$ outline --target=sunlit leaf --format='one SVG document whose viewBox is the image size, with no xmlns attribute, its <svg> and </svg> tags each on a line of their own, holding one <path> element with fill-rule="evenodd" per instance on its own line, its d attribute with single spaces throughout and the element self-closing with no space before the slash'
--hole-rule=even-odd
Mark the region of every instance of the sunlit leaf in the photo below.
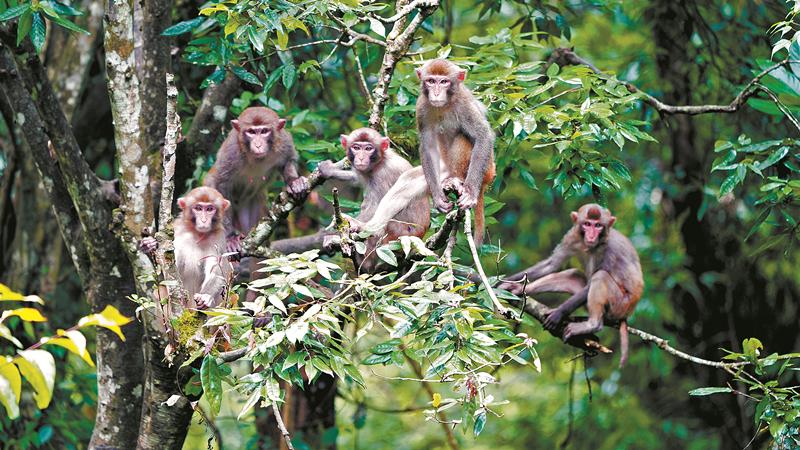
<svg viewBox="0 0 800 450">
<path fill-rule="evenodd" d="M 22 375 L 34 388 L 34 397 L 40 410 L 48 406 L 52 398 L 56 371 L 54 358 L 48 351 L 38 350 L 22 350 L 18 351 L 18 357 L 14 358 L 14 362 L 19 369 Z"/>
<path fill-rule="evenodd" d="M 0 402 L 5 407 L 8 417 L 13 420 L 19 416 L 19 404 L 21 392 L 21 378 L 19 370 L 12 362 L 12 357 L 4 356 L 0 358 Z"/>
</svg>

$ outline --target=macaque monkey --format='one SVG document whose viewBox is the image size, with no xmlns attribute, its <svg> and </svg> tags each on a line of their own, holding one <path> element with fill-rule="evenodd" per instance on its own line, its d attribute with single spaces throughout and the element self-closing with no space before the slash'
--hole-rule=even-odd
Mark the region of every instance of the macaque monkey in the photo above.
<svg viewBox="0 0 800 450">
<path fill-rule="evenodd" d="M 374 130 L 369 128 L 359 128 L 347 135 L 341 135 L 341 143 L 352 166 L 351 170 L 338 169 L 333 161 L 322 161 L 317 168 L 324 177 L 341 180 L 360 185 L 364 191 L 359 215 L 354 219 L 358 222 L 364 222 L 372 218 L 380 202 L 402 174 L 413 168 L 409 162 L 389 148 L 390 140 Z M 403 235 L 422 237 L 430 226 L 430 204 L 426 196 L 418 196 L 408 203 L 392 217 L 388 219 L 383 236 L 376 235 L 369 238 L 364 259 L 360 264 L 362 271 L 371 272 L 374 268 L 376 259 L 374 253 L 375 248 L 384 243 L 392 241 Z"/>
<path fill-rule="evenodd" d="M 226 244 L 225 232 L 222 224 L 224 215 L 230 204 L 217 190 L 209 187 L 200 187 L 192 190 L 184 196 L 178 199 L 178 205 L 181 210 L 179 217 L 174 222 L 174 241 L 176 265 L 184 287 L 188 293 L 188 303 L 185 307 L 203 309 L 219 305 L 232 271 L 231 263 L 223 256 Z M 140 244 L 140 248 L 147 253 L 151 253 L 157 248 L 157 241 L 151 237 L 145 237 Z"/>
<path fill-rule="evenodd" d="M 587 204 L 571 214 L 573 225 L 549 257 L 526 270 L 510 277 L 498 286 L 518 295 L 523 293 L 523 280 L 526 274 L 529 282 L 524 293 L 530 295 L 543 292 L 563 292 L 571 294 L 570 298 L 549 313 L 544 323 L 545 327 L 552 330 L 567 316 L 586 302 L 589 316 L 587 321 L 570 323 L 565 328 L 564 339 L 579 335 L 595 333 L 602 329 L 604 320 L 620 321 L 620 343 L 621 349 L 620 368 L 624 366 L 628 356 L 627 318 L 632 314 L 643 292 L 643 277 L 637 252 L 627 237 L 612 227 L 616 219 L 608 210 L 596 204 Z M 585 268 L 583 273 L 574 268 L 555 273 L 567 259 L 576 255 Z"/>
<path fill-rule="evenodd" d="M 296 195 L 309 188 L 307 179 L 298 175 L 297 166 L 297 156 L 291 135 L 284 129 L 286 120 L 280 118 L 273 110 L 263 107 L 251 107 L 244 110 L 237 119 L 231 121 L 233 128 L 219 149 L 215 163 L 204 180 L 204 185 L 217 189 L 226 198 L 232 200 L 232 205 L 227 214 L 224 226 L 227 236 L 227 251 L 238 253 L 241 249 L 241 237 L 252 229 L 266 212 L 266 200 L 264 191 L 273 169 L 280 168 L 289 194 Z"/>
<path fill-rule="evenodd" d="M 420 143 L 421 166 L 403 174 L 378 207 L 372 219 L 365 226 L 371 231 L 381 230 L 390 218 L 416 198 L 430 194 L 437 209 L 443 212 L 449 211 L 453 206 L 444 194 L 444 187 L 454 187 L 459 194 L 458 207 L 464 209 L 474 208 L 474 238 L 477 245 L 482 243 L 484 231 L 484 192 L 486 187 L 495 177 L 494 148 L 494 133 L 486 117 L 486 109 L 463 83 L 467 71 L 444 59 L 434 59 L 426 63 L 416 71 L 421 91 L 416 103 L 416 114 Z"/>
</svg>

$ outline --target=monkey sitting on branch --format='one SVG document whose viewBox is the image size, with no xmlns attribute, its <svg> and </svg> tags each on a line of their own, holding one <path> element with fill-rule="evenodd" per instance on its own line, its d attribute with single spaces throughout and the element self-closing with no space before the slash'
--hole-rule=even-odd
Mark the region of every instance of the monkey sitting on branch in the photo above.
<svg viewBox="0 0 800 450">
<path fill-rule="evenodd" d="M 623 368 L 628 356 L 627 319 L 633 312 L 643 292 L 644 284 L 638 254 L 628 238 L 612 227 L 616 219 L 609 210 L 592 203 L 584 205 L 576 212 L 570 213 L 573 225 L 549 257 L 526 270 L 507 278 L 498 287 L 519 295 L 525 294 L 530 295 L 546 292 L 564 292 L 572 295 L 563 303 L 548 313 L 543 325 L 550 330 L 554 330 L 562 320 L 586 302 L 589 315 L 588 321 L 569 323 L 565 328 L 563 339 L 567 340 L 574 336 L 596 333 L 602 329 L 604 321 L 619 322 L 621 355 L 619 366 Z M 577 256 L 584 268 L 583 273 L 574 268 L 555 273 L 571 256 Z"/>
<path fill-rule="evenodd" d="M 215 163 L 205 178 L 204 185 L 214 188 L 233 203 L 226 216 L 227 252 L 240 252 L 242 235 L 247 234 L 266 213 L 266 205 L 265 191 L 274 169 L 280 169 L 290 195 L 299 195 L 308 189 L 307 179 L 298 175 L 297 164 L 298 156 L 294 146 L 292 137 L 285 127 L 286 120 L 279 117 L 273 110 L 263 107 L 249 107 L 243 111 L 237 119 L 231 121 L 232 129 L 218 151 Z"/>
<path fill-rule="evenodd" d="M 182 306 L 188 308 L 205 309 L 219 305 L 222 301 L 226 287 L 231 278 L 232 268 L 230 262 L 223 255 L 226 243 L 225 233 L 222 225 L 224 214 L 231 204 L 216 190 L 209 187 L 200 187 L 192 190 L 177 200 L 181 212 L 174 222 L 174 241 L 176 266 L 183 285 L 188 293 L 187 304 Z M 159 244 L 154 237 L 145 237 L 139 242 L 140 249 L 148 254 L 152 254 Z M 166 296 L 166 292 L 161 293 Z"/>
<path fill-rule="evenodd" d="M 371 128 L 359 128 L 346 135 L 341 135 L 341 143 L 351 164 L 351 170 L 341 170 L 330 160 L 321 162 L 317 168 L 325 178 L 342 180 L 359 185 L 364 189 L 360 212 L 355 220 L 363 222 L 372 218 L 380 202 L 402 174 L 413 168 L 409 162 L 390 148 L 390 140 Z M 396 240 L 402 235 L 423 237 L 430 225 L 430 204 L 427 197 L 421 196 L 410 202 L 387 222 L 384 235 L 374 235 L 367 239 L 365 257 L 356 257 L 357 270 L 369 273 L 375 269 L 376 263 L 375 249 L 382 244 Z M 338 236 L 328 234 L 327 245 Z"/>
<path fill-rule="evenodd" d="M 474 236 L 476 245 L 480 246 L 484 233 L 484 194 L 486 187 L 495 178 L 494 147 L 495 136 L 486 116 L 486 109 L 463 83 L 467 72 L 447 60 L 436 59 L 427 62 L 416 72 L 420 82 L 420 93 L 416 106 L 416 117 L 420 140 L 420 153 L 422 165 L 404 173 L 386 194 L 372 217 L 363 227 L 374 233 L 382 232 L 388 222 L 411 203 L 422 197 L 431 196 L 437 209 L 447 213 L 453 206 L 444 193 L 444 187 L 454 187 L 459 194 L 457 204 L 460 209 L 474 209 Z"/>
</svg>

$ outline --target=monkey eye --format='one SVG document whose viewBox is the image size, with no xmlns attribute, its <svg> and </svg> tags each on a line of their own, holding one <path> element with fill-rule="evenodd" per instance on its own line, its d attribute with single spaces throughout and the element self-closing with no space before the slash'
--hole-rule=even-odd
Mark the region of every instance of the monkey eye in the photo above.
<svg viewBox="0 0 800 450">
<path fill-rule="evenodd" d="M 361 146 L 355 144 L 351 146 L 351 149 L 356 151 L 360 151 L 361 150 Z"/>
<path fill-rule="evenodd" d="M 200 204 L 196 205 L 192 208 L 196 211 L 201 212 L 203 209 L 202 205 L 198 205 Z"/>
<path fill-rule="evenodd" d="M 363 150 L 366 151 L 370 152 L 374 150 L 374 147 L 370 145 L 368 145 L 364 147 Z"/>
<path fill-rule="evenodd" d="M 426 80 L 426 82 L 428 85 L 434 85 L 436 84 L 436 80 L 434 79 L 430 79 Z"/>
<path fill-rule="evenodd" d="M 214 206 L 210 205 L 206 207 L 206 211 L 209 212 L 214 212 L 215 208 Z"/>
<path fill-rule="evenodd" d="M 598 229 L 603 227 L 603 225 L 599 223 L 597 223 L 596 225 L 595 223 L 595 228 L 599 228 Z"/>
<path fill-rule="evenodd" d="M 582 224 L 587 227 L 591 226 L 591 223 L 587 221 Z"/>
<path fill-rule="evenodd" d="M 445 85 L 449 84 L 450 82 L 449 80 L 445 79 L 441 80 L 440 79 L 440 84 Z"/>
</svg>

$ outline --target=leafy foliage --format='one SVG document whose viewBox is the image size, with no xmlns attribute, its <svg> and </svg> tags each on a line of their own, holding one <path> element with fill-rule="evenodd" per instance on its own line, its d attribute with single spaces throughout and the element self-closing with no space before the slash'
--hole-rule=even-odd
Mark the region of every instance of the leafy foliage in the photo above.
<svg viewBox="0 0 800 450">
<path fill-rule="evenodd" d="M 6 21 L 18 18 L 17 35 L 17 46 L 21 43 L 25 37 L 30 37 L 35 49 L 40 52 L 45 44 L 46 32 L 45 19 L 52 22 L 70 31 L 88 34 L 90 33 L 67 19 L 68 17 L 79 16 L 83 13 L 66 3 L 55 0 L 23 1 L 10 0 L 0 0 L 0 21 Z"/>
</svg>

